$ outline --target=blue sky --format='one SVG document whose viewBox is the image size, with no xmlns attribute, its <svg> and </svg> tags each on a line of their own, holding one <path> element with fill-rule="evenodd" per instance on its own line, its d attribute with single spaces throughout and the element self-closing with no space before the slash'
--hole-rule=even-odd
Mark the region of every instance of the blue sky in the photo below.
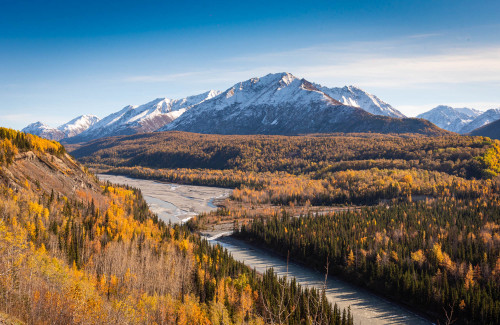
<svg viewBox="0 0 500 325">
<path fill-rule="evenodd" d="M 103 117 L 129 104 L 141 104 L 159 97 L 179 98 L 212 89 L 224 90 L 237 82 L 272 72 L 286 71 L 300 77 L 329 86 L 356 85 L 376 95 L 408 115 L 413 116 L 440 104 L 474 107 L 484 109 L 500 106 L 500 1 L 428 0 L 400 1 L 292 1 L 110 1 L 0 0 L 0 125 L 19 129 L 38 119 L 54 127 L 82 114 L 93 114 Z"/>
</svg>

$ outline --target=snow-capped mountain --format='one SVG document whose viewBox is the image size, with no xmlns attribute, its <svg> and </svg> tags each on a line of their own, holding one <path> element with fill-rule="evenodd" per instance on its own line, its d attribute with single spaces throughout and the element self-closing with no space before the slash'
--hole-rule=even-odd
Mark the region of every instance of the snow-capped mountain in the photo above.
<svg viewBox="0 0 500 325">
<path fill-rule="evenodd" d="M 359 107 L 368 112 L 377 115 L 401 118 L 406 116 L 394 108 L 389 104 L 381 100 L 374 95 L 370 94 L 359 88 L 354 86 L 349 86 L 329 88 L 318 84 L 314 84 L 315 87 L 329 96 L 345 105 Z"/>
<path fill-rule="evenodd" d="M 92 115 L 82 115 L 56 128 L 61 131 L 65 134 L 65 138 L 76 136 L 86 130 L 93 125 L 99 121 L 99 117 Z"/>
<path fill-rule="evenodd" d="M 331 88 L 312 83 L 304 79 L 300 79 L 288 73 L 277 73 L 258 78 L 254 78 L 236 84 L 223 93 L 213 90 L 201 94 L 180 99 L 159 98 L 139 106 L 128 106 L 99 120 L 96 116 L 83 115 L 55 129 L 44 125 L 30 126 L 33 133 L 70 143 L 78 143 L 104 137 L 170 130 L 179 130 L 206 133 L 241 134 L 259 133 L 268 134 L 291 134 L 325 132 L 362 132 L 442 134 L 444 131 L 425 121 L 418 119 L 408 119 L 400 112 L 377 97 L 353 86 Z"/>
<path fill-rule="evenodd" d="M 500 119 L 500 108 L 496 108 L 494 109 L 490 109 L 481 114 L 474 119 L 469 123 L 464 126 L 460 131 L 460 133 L 468 133 L 474 130 L 493 122 Z"/>
<path fill-rule="evenodd" d="M 470 123 L 482 113 L 481 111 L 475 109 L 467 108 L 455 108 L 448 106 L 444 105 L 440 105 L 416 117 L 425 119 L 446 130 L 454 132 L 461 132 L 462 128 L 463 128 Z"/>
<path fill-rule="evenodd" d="M 86 130 L 91 126 L 96 123 L 100 119 L 98 117 L 91 115 L 82 115 L 56 128 L 54 128 L 40 122 L 33 123 L 22 129 L 22 132 L 33 134 L 50 140 L 54 140 L 59 141 L 66 138 L 70 137 L 75 136 Z"/>
<path fill-rule="evenodd" d="M 238 83 L 217 96 L 197 105 L 174 121 L 158 131 L 165 131 L 176 130 L 203 133 L 230 134 L 285 134 L 290 135 L 308 133 L 354 132 L 402 133 L 442 134 L 447 133 L 427 121 L 419 119 L 395 118 L 373 115 L 358 107 L 344 105 L 321 90 L 306 80 L 297 78 L 289 73 L 268 74 L 261 78 L 254 78 Z"/>
<path fill-rule="evenodd" d="M 50 140 L 54 140 L 58 141 L 64 138 L 65 138 L 65 133 L 61 131 L 55 128 L 54 128 L 42 123 L 42 122 L 38 121 L 38 122 L 33 123 L 22 129 L 22 132 L 27 133 L 28 133 L 42 137 Z"/>
<path fill-rule="evenodd" d="M 139 133 L 152 132 L 172 121 L 194 106 L 219 94 L 218 91 L 211 90 L 202 94 L 197 95 L 175 100 L 164 98 L 159 98 L 145 104 L 138 106 L 127 106 L 117 112 L 107 116 L 93 125 L 85 131 L 74 137 L 64 140 L 69 143 L 77 143 L 108 136 L 127 135 Z"/>
</svg>

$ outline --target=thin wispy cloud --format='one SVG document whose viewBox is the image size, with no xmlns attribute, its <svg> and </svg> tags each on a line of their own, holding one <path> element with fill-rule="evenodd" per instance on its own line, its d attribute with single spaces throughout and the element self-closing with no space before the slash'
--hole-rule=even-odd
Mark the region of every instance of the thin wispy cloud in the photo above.
<svg viewBox="0 0 500 325">
<path fill-rule="evenodd" d="M 228 62 L 234 65 L 248 63 L 255 65 L 265 62 L 269 66 L 272 62 L 277 69 L 283 69 L 317 81 L 324 82 L 331 86 L 351 83 L 369 86 L 402 88 L 401 87 L 441 84 L 480 83 L 500 82 L 500 46 L 483 46 L 467 48 L 427 41 L 423 39 L 439 36 L 439 32 L 434 34 L 413 35 L 394 40 L 363 42 L 355 42 L 339 44 L 326 44 L 313 47 L 295 49 L 288 51 L 265 53 L 257 55 L 231 58 Z M 418 38 L 417 42 L 408 42 L 408 38 Z"/>
<path fill-rule="evenodd" d="M 289 51 L 265 53 L 258 55 L 232 58 L 225 60 L 227 68 L 214 68 L 209 70 L 193 71 L 184 73 L 132 76 L 125 78 L 125 82 L 137 82 L 160 83 L 181 80 L 192 80 L 197 77 L 201 79 L 203 83 L 235 82 L 273 72 L 287 71 L 310 80 L 324 83 L 329 86 L 339 86 L 348 83 L 364 86 L 388 87 L 396 88 L 442 84 L 479 83 L 500 82 L 500 47 L 485 47 L 472 49 L 450 48 L 431 54 L 414 53 L 410 54 L 403 50 L 396 52 L 389 50 L 396 45 L 390 42 L 381 42 L 377 44 L 373 43 L 368 44 L 355 43 L 338 47 L 332 46 L 324 46 L 296 49 Z M 372 49 L 377 49 L 378 53 L 374 53 Z"/>
<path fill-rule="evenodd" d="M 174 83 L 205 90 L 212 89 L 224 90 L 238 82 L 276 72 L 290 72 L 297 76 L 331 87 L 353 84 L 372 92 L 410 116 L 415 116 L 440 104 L 471 107 L 481 109 L 486 109 L 500 106 L 500 102 L 485 102 L 481 99 L 457 101 L 454 96 L 448 96 L 439 93 L 439 89 L 452 88 L 471 89 L 480 85 L 489 90 L 495 84 L 500 86 L 500 46 L 487 46 L 468 48 L 453 46 L 435 45 L 432 52 L 419 50 L 420 39 L 415 43 L 406 43 L 409 37 L 396 40 L 345 43 L 340 45 L 328 44 L 282 51 L 277 51 L 246 56 L 225 58 L 208 69 L 203 69 L 183 73 L 159 74 L 127 77 L 125 82 L 138 83 L 155 83 L 168 85 Z M 419 98 L 419 102 L 408 100 L 409 96 Z M 190 94 L 182 93 L 178 97 Z M 430 91 L 435 91 L 433 96 Z"/>
<path fill-rule="evenodd" d="M 382 56 L 371 58 L 362 57 L 351 58 L 350 62 L 343 62 L 339 64 L 299 66 L 296 71 L 311 78 L 338 82 L 350 80 L 354 83 L 366 86 L 388 87 L 397 88 L 415 86 L 426 86 L 442 84 L 485 83 L 500 82 L 500 47 L 476 49 L 434 55 L 397 56 Z"/>
<path fill-rule="evenodd" d="M 166 74 L 146 75 L 130 76 L 123 79 L 123 81 L 128 82 L 165 82 L 174 81 L 183 78 L 189 78 L 199 76 L 207 73 L 208 72 L 203 72 L 192 72 L 178 73 Z"/>
<path fill-rule="evenodd" d="M 429 33 L 425 34 L 416 34 L 408 36 L 408 38 L 413 39 L 421 39 L 435 37 L 441 36 L 444 34 L 440 33 Z"/>
<path fill-rule="evenodd" d="M 2 114 L 1 116 L 0 114 L 0 119 L 6 121 L 18 121 L 24 119 L 29 119 L 33 117 L 33 115 L 31 114 Z"/>
</svg>

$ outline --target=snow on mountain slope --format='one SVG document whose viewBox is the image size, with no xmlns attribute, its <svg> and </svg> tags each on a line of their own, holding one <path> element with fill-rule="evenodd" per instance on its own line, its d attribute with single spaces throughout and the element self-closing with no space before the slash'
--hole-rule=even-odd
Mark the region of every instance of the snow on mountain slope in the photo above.
<svg viewBox="0 0 500 325">
<path fill-rule="evenodd" d="M 21 131 L 25 133 L 28 133 L 42 137 L 50 140 L 54 140 L 58 141 L 64 138 L 65 136 L 64 132 L 61 131 L 57 129 L 44 124 L 42 122 L 38 121 L 38 122 L 33 123 L 22 129 Z"/>
<path fill-rule="evenodd" d="M 181 116 L 184 112 L 199 103 L 218 95 L 218 91 L 211 90 L 202 94 L 197 95 L 175 100 L 164 98 L 159 98 L 145 104 L 138 106 L 127 106 L 115 113 L 110 114 L 90 127 L 90 128 L 76 136 L 65 140 L 67 143 L 77 143 L 108 136 L 122 135 L 126 135 L 138 133 L 152 132 Z"/>
<path fill-rule="evenodd" d="M 99 118 L 93 115 L 82 115 L 56 128 L 61 131 L 65 134 L 65 138 L 75 136 L 81 133 L 86 130 L 100 120 Z"/>
<path fill-rule="evenodd" d="M 357 87 L 353 86 L 337 87 L 331 88 L 322 86 L 315 83 L 315 87 L 329 96 L 345 105 L 359 107 L 368 112 L 377 115 L 400 118 L 404 118 L 406 116 L 387 103 Z"/>
<path fill-rule="evenodd" d="M 412 132 L 431 134 L 441 134 L 445 131 L 439 129 L 426 121 L 415 119 L 396 119 L 383 116 L 377 116 L 367 112 L 360 108 L 344 105 L 316 87 L 306 80 L 297 78 L 289 73 L 268 74 L 261 78 L 254 78 L 236 84 L 219 95 L 201 103 L 158 131 L 176 130 L 203 133 L 230 134 L 288 134 L 344 132 L 370 132 L 393 133 Z"/>
<path fill-rule="evenodd" d="M 478 116 L 469 123 L 464 126 L 460 131 L 460 133 L 468 133 L 474 130 L 493 122 L 500 119 L 500 108 L 496 108 L 494 109 L 490 109 Z"/>
<path fill-rule="evenodd" d="M 446 130 L 454 132 L 460 132 L 468 124 L 472 122 L 475 118 L 479 116 L 482 112 L 478 110 L 469 108 L 455 108 L 448 106 L 444 105 L 440 105 L 422 114 L 418 115 L 418 118 L 422 118 L 427 120 Z"/>
<path fill-rule="evenodd" d="M 207 133 L 244 134 L 256 133 L 289 134 L 324 132 L 381 132 L 439 134 L 445 131 L 436 129 L 432 124 L 418 119 L 406 119 L 403 114 L 375 96 L 353 86 L 338 88 L 328 88 L 296 77 L 289 73 L 277 73 L 258 78 L 254 78 L 236 84 L 222 93 L 218 91 L 210 91 L 197 95 L 175 100 L 164 98 L 159 98 L 139 106 L 128 106 L 99 120 L 94 116 L 84 115 L 61 126 L 56 131 L 52 130 L 54 137 L 67 143 L 80 143 L 103 137 L 169 130 L 180 130 Z M 384 117 L 394 117 L 402 120 L 398 122 Z"/>
</svg>

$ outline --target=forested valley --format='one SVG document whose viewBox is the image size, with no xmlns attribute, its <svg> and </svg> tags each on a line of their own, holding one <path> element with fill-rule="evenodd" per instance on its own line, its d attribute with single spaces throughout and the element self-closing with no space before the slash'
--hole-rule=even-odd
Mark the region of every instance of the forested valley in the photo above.
<svg viewBox="0 0 500 325">
<path fill-rule="evenodd" d="M 59 143 L 8 129 L 0 128 L 0 322 L 10 324 L 256 324 L 272 323 L 289 324 L 353 324 L 353 316 L 349 310 L 341 310 L 327 301 L 322 290 L 303 289 L 292 279 L 279 278 L 270 270 L 264 274 L 258 274 L 231 258 L 227 252 L 219 246 L 213 246 L 190 232 L 186 226 L 171 226 L 164 223 L 151 213 L 140 192 L 133 188 L 116 186 L 99 182 L 96 177 L 72 158 Z"/>
<path fill-rule="evenodd" d="M 430 137 L 414 135 L 341 134 L 288 137 L 278 136 L 223 136 L 168 132 L 151 135 L 132 136 L 98 140 L 73 152 L 81 161 L 96 169 L 129 176 L 173 182 L 235 188 L 232 195 L 217 212 L 201 215 L 189 222 L 190 229 L 197 231 L 223 223 L 232 223 L 235 236 L 320 270 L 330 262 L 330 273 L 414 308 L 435 322 L 467 324 L 497 324 L 500 320 L 500 179 L 500 143 L 485 137 L 455 136 Z"/>
</svg>

